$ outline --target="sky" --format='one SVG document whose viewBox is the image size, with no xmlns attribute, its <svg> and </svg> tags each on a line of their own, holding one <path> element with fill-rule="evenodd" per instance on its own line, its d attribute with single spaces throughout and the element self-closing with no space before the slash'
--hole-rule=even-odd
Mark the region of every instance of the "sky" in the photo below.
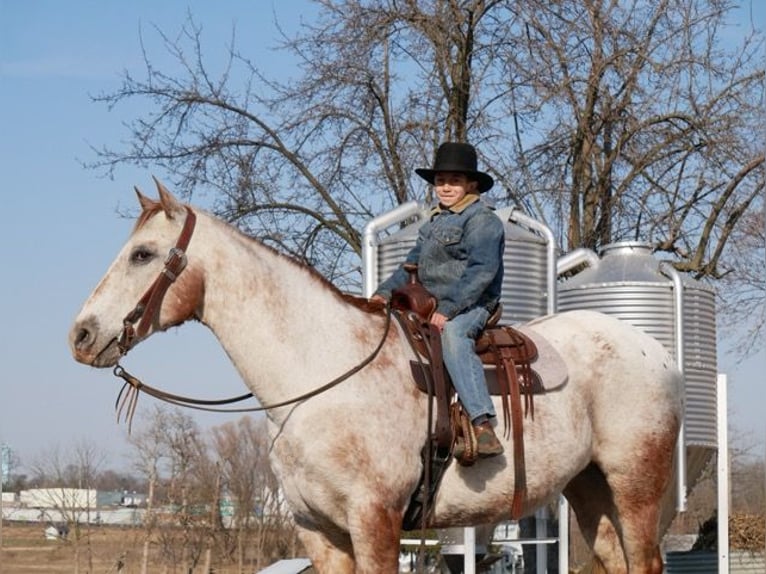
<svg viewBox="0 0 766 574">
<path fill-rule="evenodd" d="M 142 77 L 142 35 L 152 58 L 161 61 L 154 25 L 171 36 L 178 32 L 190 12 L 203 27 L 204 53 L 214 59 L 224 55 L 232 30 L 236 26 L 238 43 L 268 73 L 289 73 L 291 62 L 272 49 L 279 38 L 275 18 L 288 30 L 311 13 L 305 0 L 214 1 L 136 0 L 125 2 L 94 0 L 0 0 L 0 251 L 1 257 L 0 316 L 5 327 L 0 332 L 0 443 L 8 445 L 21 460 L 21 473 L 54 449 L 69 451 L 82 442 L 96 446 L 105 456 L 104 468 L 129 469 L 130 453 L 126 426 L 117 422 L 113 407 L 121 382 L 108 370 L 96 370 L 73 361 L 66 338 L 77 312 L 127 238 L 134 222 L 120 214 L 137 209 L 133 186 L 154 197 L 152 175 L 167 179 L 162 171 L 119 166 L 112 180 L 82 165 L 96 160 L 92 147 L 117 147 L 129 137 L 124 125 L 141 111 L 126 105 L 113 110 L 91 100 L 92 95 L 110 92 L 120 86 L 120 74 L 126 70 Z M 157 336 L 132 350 L 124 366 L 147 383 L 171 392 L 203 398 L 220 398 L 241 394 L 246 389 L 211 333 L 195 323 Z M 741 436 L 763 454 L 766 441 L 766 401 L 763 383 L 766 354 L 762 353 L 740 363 L 724 351 L 732 342 L 719 341 L 719 371 L 728 374 L 730 433 Z M 240 415 L 187 412 L 203 429 L 237 420 Z M 752 0 L 752 15 L 762 29 L 766 18 L 766 2 Z M 155 399 L 141 397 L 138 412 L 149 413 Z M 750 20 L 750 1 L 744 0 L 743 23 Z"/>
</svg>

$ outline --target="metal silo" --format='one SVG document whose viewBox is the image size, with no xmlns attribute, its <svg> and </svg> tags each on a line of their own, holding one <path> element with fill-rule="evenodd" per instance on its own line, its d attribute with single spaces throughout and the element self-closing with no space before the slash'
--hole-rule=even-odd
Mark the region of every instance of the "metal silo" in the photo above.
<svg viewBox="0 0 766 574">
<path fill-rule="evenodd" d="M 590 309 L 616 316 L 651 334 L 669 350 L 683 371 L 685 380 L 685 412 L 683 424 L 684 448 L 678 448 L 679 479 L 676 503 L 678 510 L 685 510 L 686 484 L 694 485 L 717 446 L 716 380 L 717 376 L 714 292 L 695 280 L 683 278 L 669 265 L 654 258 L 648 245 L 635 242 L 625 242 L 605 246 L 597 257 L 588 258 L 589 266 L 572 277 L 561 282 L 558 289 L 559 310 Z M 671 517 L 667 506 L 662 520 L 666 527 Z M 561 264 L 566 257 L 559 259 L 561 273 L 567 270 Z M 572 258 L 572 265 L 577 264 L 577 258 Z"/>
<path fill-rule="evenodd" d="M 506 324 L 524 322 L 546 314 L 548 310 L 548 295 L 550 288 L 549 276 L 552 265 L 548 241 L 536 229 L 524 226 L 513 220 L 526 221 L 520 214 L 509 209 L 495 211 L 504 223 L 506 244 L 504 254 L 505 274 L 501 296 L 503 307 L 502 322 Z M 380 239 L 374 236 L 383 229 L 370 230 L 366 233 L 375 244 L 375 255 L 369 255 L 373 260 L 372 266 L 364 266 L 376 275 L 369 288 L 369 294 L 398 267 L 416 242 L 419 228 L 425 221 L 428 212 L 416 212 L 413 206 L 412 210 L 403 210 L 402 214 L 409 218 L 420 215 L 418 219 Z"/>
</svg>

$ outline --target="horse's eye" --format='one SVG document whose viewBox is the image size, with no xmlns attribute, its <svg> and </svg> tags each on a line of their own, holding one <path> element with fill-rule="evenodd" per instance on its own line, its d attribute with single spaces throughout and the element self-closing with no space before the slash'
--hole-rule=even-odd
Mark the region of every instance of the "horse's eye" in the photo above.
<svg viewBox="0 0 766 574">
<path fill-rule="evenodd" d="M 144 247 L 137 247 L 131 254 L 130 259 L 131 263 L 136 264 L 145 264 L 149 262 L 155 258 L 155 253 L 148 249 Z"/>
</svg>

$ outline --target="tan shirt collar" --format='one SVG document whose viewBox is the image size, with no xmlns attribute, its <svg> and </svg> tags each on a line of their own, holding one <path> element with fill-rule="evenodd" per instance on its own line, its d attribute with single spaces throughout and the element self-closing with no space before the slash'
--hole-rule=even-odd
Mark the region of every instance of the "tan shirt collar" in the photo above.
<svg viewBox="0 0 766 574">
<path fill-rule="evenodd" d="M 479 200 L 479 195 L 476 193 L 470 193 L 465 196 L 456 204 L 449 208 L 444 208 L 438 203 L 431 211 L 432 216 L 440 213 L 443 211 L 449 211 L 453 213 L 460 213 L 466 209 L 469 206 Z"/>
</svg>

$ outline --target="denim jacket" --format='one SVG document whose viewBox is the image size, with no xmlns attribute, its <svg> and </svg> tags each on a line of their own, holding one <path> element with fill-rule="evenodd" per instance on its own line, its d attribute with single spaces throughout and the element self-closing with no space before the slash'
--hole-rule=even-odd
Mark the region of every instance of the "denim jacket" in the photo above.
<svg viewBox="0 0 766 574">
<path fill-rule="evenodd" d="M 473 307 L 481 306 L 492 312 L 500 299 L 503 276 L 504 228 L 503 223 L 488 206 L 476 200 L 462 210 L 455 212 L 445 209 L 433 211 L 430 220 L 421 226 L 416 243 L 406 257 L 405 263 L 417 263 L 419 281 L 438 299 L 437 311 L 450 319 Z M 407 283 L 408 273 L 400 266 L 393 275 L 379 286 L 376 292 L 389 300 L 393 290 Z"/>
</svg>

